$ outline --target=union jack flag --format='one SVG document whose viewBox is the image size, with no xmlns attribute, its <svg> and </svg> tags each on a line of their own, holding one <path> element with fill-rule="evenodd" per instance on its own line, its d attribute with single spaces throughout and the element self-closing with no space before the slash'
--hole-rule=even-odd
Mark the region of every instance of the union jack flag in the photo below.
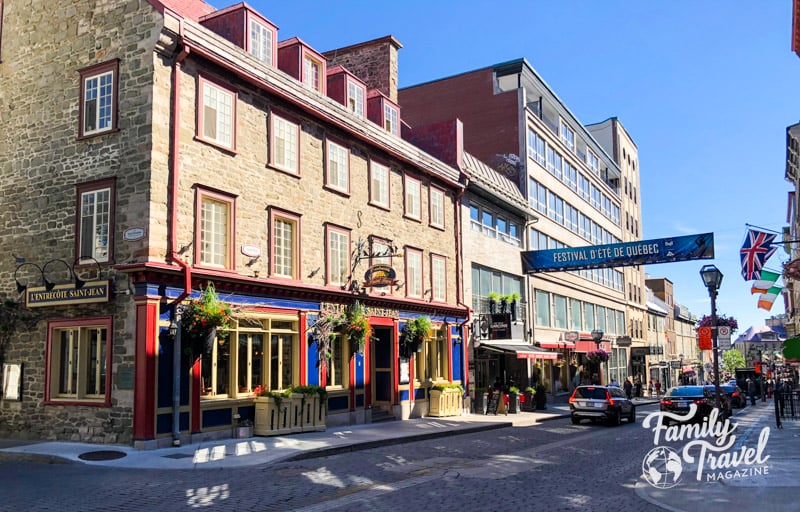
<svg viewBox="0 0 800 512">
<path fill-rule="evenodd" d="M 772 246 L 772 242 L 778 235 L 757 230 L 749 229 L 743 246 L 740 251 L 740 255 L 742 268 L 742 275 L 745 281 L 760 279 L 760 274 L 764 264 L 769 257 L 776 251 L 777 247 Z"/>
</svg>

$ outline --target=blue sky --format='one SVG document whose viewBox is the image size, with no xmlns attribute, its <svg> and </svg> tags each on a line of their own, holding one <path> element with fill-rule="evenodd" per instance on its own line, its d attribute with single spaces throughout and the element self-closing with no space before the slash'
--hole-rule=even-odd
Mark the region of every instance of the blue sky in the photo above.
<svg viewBox="0 0 800 512">
<path fill-rule="evenodd" d="M 616 115 L 639 146 L 644 239 L 710 232 L 715 236 L 715 259 L 647 266 L 648 276 L 669 278 L 674 284 L 675 298 L 699 317 L 710 312 L 710 300 L 698 272 L 704 264 L 714 263 L 725 274 L 717 301 L 718 313 L 738 318 L 741 332 L 751 325 L 763 325 L 765 317 L 785 312 L 780 297 L 770 313 L 756 307 L 757 300 L 740 274 L 739 253 L 748 224 L 778 231 L 786 224 L 788 182 L 784 180 L 785 128 L 800 121 L 800 59 L 791 50 L 791 0 L 746 1 L 742 0 L 677 0 L 654 2 L 635 0 L 589 0 L 432 1 L 404 0 L 400 2 L 294 0 L 290 2 L 251 0 L 247 2 L 279 27 L 279 40 L 297 36 L 321 52 L 393 34 L 404 45 L 399 54 L 399 82 L 402 87 L 525 57 L 583 124 L 592 124 Z M 788 257 L 781 249 L 769 261 L 766 267 L 780 271 Z M 237 2 L 212 0 L 213 7 L 224 8 Z"/>
</svg>

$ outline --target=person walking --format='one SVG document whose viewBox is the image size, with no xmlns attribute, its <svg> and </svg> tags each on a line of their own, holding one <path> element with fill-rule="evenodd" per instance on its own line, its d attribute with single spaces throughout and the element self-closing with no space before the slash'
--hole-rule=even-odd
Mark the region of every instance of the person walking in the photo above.
<svg viewBox="0 0 800 512">
<path fill-rule="evenodd" d="M 656 381 L 654 385 L 656 394 L 657 397 L 661 395 L 661 385 L 660 381 Z"/>
<path fill-rule="evenodd" d="M 751 379 L 747 379 L 747 389 L 748 397 L 750 398 L 751 406 L 755 406 L 756 404 L 755 394 L 756 392 L 756 386 L 755 382 Z"/>
<path fill-rule="evenodd" d="M 776 380 L 773 391 L 774 406 L 776 425 L 778 429 L 782 429 L 783 401 L 783 386 L 781 380 Z"/>
<path fill-rule="evenodd" d="M 633 386 L 630 381 L 630 378 L 626 378 L 623 385 L 623 388 L 627 398 L 630 400 L 632 399 L 632 392 Z"/>
</svg>

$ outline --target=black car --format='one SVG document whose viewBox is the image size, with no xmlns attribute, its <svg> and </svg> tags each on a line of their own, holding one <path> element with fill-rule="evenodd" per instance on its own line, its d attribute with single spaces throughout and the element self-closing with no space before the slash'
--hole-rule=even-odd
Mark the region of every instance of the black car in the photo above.
<svg viewBox="0 0 800 512">
<path fill-rule="evenodd" d="M 577 424 L 583 419 L 588 419 L 594 422 L 598 420 L 606 421 L 613 425 L 619 425 L 623 416 L 632 424 L 636 419 L 635 405 L 628 399 L 623 390 L 615 386 L 597 386 L 580 386 L 575 389 L 569 399 L 572 424 Z"/>
<path fill-rule="evenodd" d="M 720 392 L 721 408 L 725 415 L 720 418 L 722 419 L 733 416 L 733 400 L 732 395 L 730 395 L 726 392 L 725 388 L 721 383 L 720 388 Z M 716 397 L 715 386 L 711 385 L 706 385 L 705 387 L 710 390 L 713 397 L 716 402 Z"/>
<path fill-rule="evenodd" d="M 732 408 L 744 408 L 747 404 L 747 397 L 745 392 L 735 384 L 729 384 L 721 384 L 720 387 L 723 392 L 728 395 L 731 401 Z"/>
<path fill-rule="evenodd" d="M 687 385 L 689 386 L 678 386 L 670 388 L 663 397 L 660 402 L 660 411 L 687 416 L 686 418 L 676 421 L 685 423 L 700 422 L 705 417 L 709 416 L 711 412 L 715 407 L 715 398 L 713 386 Z M 728 407 L 723 405 L 719 418 L 721 419 L 728 417 Z M 692 404 L 697 405 L 697 411 L 693 417 L 687 417 Z M 674 420 L 666 420 L 665 423 L 670 423 Z"/>
</svg>

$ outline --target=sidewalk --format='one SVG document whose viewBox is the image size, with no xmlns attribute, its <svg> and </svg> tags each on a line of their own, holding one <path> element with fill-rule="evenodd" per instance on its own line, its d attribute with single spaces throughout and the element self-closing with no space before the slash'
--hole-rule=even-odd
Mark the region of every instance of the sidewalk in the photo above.
<svg viewBox="0 0 800 512">
<path fill-rule="evenodd" d="M 413 441 L 514 426 L 529 426 L 556 418 L 569 416 L 569 406 L 562 397 L 556 397 L 556 403 L 549 403 L 546 410 L 504 415 L 465 414 L 461 416 L 440 418 L 434 417 L 366 424 L 329 427 L 326 431 L 270 437 L 253 437 L 245 439 L 219 439 L 202 443 L 152 450 L 137 450 L 128 446 L 62 442 L 43 442 L 0 439 L 0 458 L 34 459 L 49 462 L 74 462 L 112 467 L 146 469 L 210 469 L 248 466 L 317 457 Z M 654 403 L 651 399 L 634 399 L 637 404 Z"/>
</svg>

